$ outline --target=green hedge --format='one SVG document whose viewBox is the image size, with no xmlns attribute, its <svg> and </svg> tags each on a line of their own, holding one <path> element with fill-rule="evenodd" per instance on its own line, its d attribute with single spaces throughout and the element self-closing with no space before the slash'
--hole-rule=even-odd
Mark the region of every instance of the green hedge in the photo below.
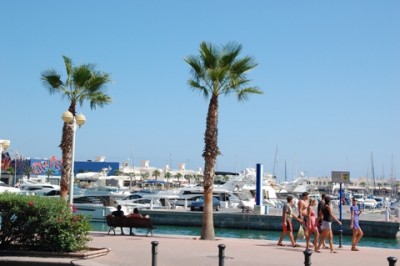
<svg viewBox="0 0 400 266">
<path fill-rule="evenodd" d="M 67 202 L 58 197 L 54 198 L 39 196 L 30 196 L 11 193 L 0 193 L 0 249 L 13 249 L 39 251 L 68 252 L 76 251 L 84 249 L 90 239 L 89 236 L 90 224 L 88 218 L 81 215 L 77 215 L 73 214 Z"/>
</svg>

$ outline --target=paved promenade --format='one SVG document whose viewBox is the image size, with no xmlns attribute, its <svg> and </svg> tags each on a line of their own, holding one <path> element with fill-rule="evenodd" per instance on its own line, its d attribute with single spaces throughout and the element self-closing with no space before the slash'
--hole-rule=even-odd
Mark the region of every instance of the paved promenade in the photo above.
<svg viewBox="0 0 400 266">
<path fill-rule="evenodd" d="M 107 248 L 111 250 L 107 255 L 89 259 L 57 258 L 4 257 L 0 257 L 0 265 L 71 265 L 92 266 L 111 265 L 115 266 L 134 265 L 152 265 L 152 241 L 158 241 L 157 266 L 170 266 L 191 265 L 189 266 L 219 265 L 218 245 L 225 244 L 225 266 L 238 266 L 267 265 L 285 266 L 304 265 L 304 241 L 300 247 L 294 248 L 289 246 L 277 247 L 276 241 L 226 238 L 218 238 L 214 241 L 199 240 L 197 236 L 186 236 L 156 235 L 152 237 L 121 235 L 108 235 L 103 232 L 91 232 L 92 241 L 88 245 L 94 248 Z M 337 253 L 333 254 L 327 249 L 322 250 L 322 253 L 312 253 L 311 258 L 312 265 L 339 265 L 343 266 L 348 265 L 390 265 L 386 258 L 393 256 L 400 260 L 400 249 L 389 249 L 361 247 L 359 252 L 350 251 L 350 246 L 344 246 L 340 249 L 336 247 Z M 285 241 L 288 245 L 287 238 Z"/>
<path fill-rule="evenodd" d="M 158 241 L 157 265 L 161 266 L 166 265 L 188 265 L 192 266 L 219 265 L 218 252 L 218 244 L 226 244 L 225 255 L 225 265 L 229 266 L 238 265 L 244 266 L 257 265 L 280 265 L 285 266 L 300 265 L 304 265 L 304 246 L 296 248 L 290 247 L 278 247 L 275 241 L 241 239 L 219 238 L 214 241 L 209 241 L 199 240 L 198 236 L 194 237 L 182 236 L 159 236 L 155 235 L 155 237 L 109 235 L 102 233 L 92 233 L 93 240 L 91 241 L 90 246 L 95 247 L 106 247 L 112 250 L 105 256 L 83 261 L 77 262 L 77 265 L 151 265 L 152 260 L 152 241 Z M 327 250 L 322 250 L 322 253 L 313 253 L 311 257 L 312 265 L 353 265 L 389 265 L 387 257 L 394 256 L 400 259 L 400 250 L 392 249 L 382 249 L 365 247 L 361 247 L 359 252 L 351 252 L 349 246 L 345 246 L 341 249 L 337 248 L 338 253 L 332 254 Z"/>
<path fill-rule="evenodd" d="M 218 244 L 226 244 L 224 265 L 229 266 L 239 266 L 268 265 L 283 266 L 304 265 L 304 244 L 298 248 L 288 247 L 277 247 L 276 241 L 241 239 L 219 238 L 214 241 L 207 241 L 199 240 L 197 236 L 158 236 L 156 233 L 154 237 L 119 235 L 108 235 L 103 232 L 91 232 L 92 240 L 89 245 L 91 247 L 112 249 L 107 255 L 86 260 L 50 258 L 46 259 L 21 257 L 11 259 L 20 260 L 21 264 L 0 263 L 0 265 L 25 265 L 23 261 L 38 265 L 65 264 L 87 266 L 93 266 L 110 265 L 114 266 L 135 265 L 152 265 L 152 241 L 158 241 L 157 266 L 164 266 L 172 265 L 177 266 L 189 266 L 219 265 L 218 250 Z M 311 265 L 339 265 L 343 266 L 348 265 L 390 265 L 386 258 L 393 256 L 400 260 L 400 251 L 396 249 L 384 249 L 365 247 L 360 247 L 360 252 L 351 252 L 349 246 L 344 246 L 336 249 L 338 253 L 332 254 L 327 250 L 323 249 L 321 253 L 313 253 L 311 257 Z M 3 262 L 8 258 L 2 257 Z M 48 264 L 39 264 L 45 262 Z"/>
</svg>

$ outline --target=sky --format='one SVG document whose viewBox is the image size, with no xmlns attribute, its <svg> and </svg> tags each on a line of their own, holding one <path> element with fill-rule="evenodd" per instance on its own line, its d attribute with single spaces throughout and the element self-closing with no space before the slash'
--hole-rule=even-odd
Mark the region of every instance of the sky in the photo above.
<svg viewBox="0 0 400 266">
<path fill-rule="evenodd" d="M 222 153 L 217 160 L 217 171 L 240 171 L 261 162 L 264 172 L 274 173 L 280 180 L 293 178 L 301 174 L 308 176 L 330 176 L 332 171 L 350 171 L 351 178 L 366 177 L 387 177 L 400 175 L 400 103 L 400 2 L 396 0 L 378 1 L 367 0 L 309 1 L 230 0 L 174 1 L 114 1 L 96 0 L 44 1 L 2 0 L 0 4 L 0 139 L 11 139 L 10 153 L 32 158 L 61 158 L 60 144 L 62 128 L 61 114 L 68 109 L 69 102 L 60 95 L 51 95 L 41 81 L 41 73 L 49 69 L 56 69 L 65 80 L 66 74 L 62 56 L 69 56 L 75 65 L 93 63 L 99 71 L 110 73 L 112 81 L 106 91 L 113 99 L 112 104 L 92 111 L 87 103 L 76 110 L 86 116 L 87 122 L 76 133 L 75 160 L 80 161 L 93 160 L 98 156 L 105 156 L 108 161 L 125 162 L 138 167 L 142 160 L 150 160 L 150 166 L 164 168 L 167 164 L 176 169 L 179 163 L 186 163 L 186 169 L 205 168 L 202 156 L 208 100 L 188 87 L 191 67 L 183 60 L 186 56 L 199 54 L 199 44 L 204 41 L 220 46 L 232 41 L 243 45 L 241 56 L 252 56 L 259 65 L 247 75 L 253 85 L 261 89 L 265 94 L 250 96 L 248 101 L 239 103 L 234 96 L 221 97 L 219 109 L 219 147 Z"/>
</svg>

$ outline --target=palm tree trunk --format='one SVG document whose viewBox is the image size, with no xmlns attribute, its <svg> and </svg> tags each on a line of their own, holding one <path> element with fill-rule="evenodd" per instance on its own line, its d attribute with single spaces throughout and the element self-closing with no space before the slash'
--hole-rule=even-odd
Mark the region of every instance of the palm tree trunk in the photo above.
<svg viewBox="0 0 400 266">
<path fill-rule="evenodd" d="M 215 238 L 214 226 L 213 217 L 213 188 L 215 168 L 216 159 L 219 154 L 218 141 L 218 95 L 213 95 L 210 100 L 210 102 L 207 117 L 205 136 L 205 148 L 203 154 L 205 160 L 204 175 L 204 207 L 202 223 L 201 239 L 206 240 L 214 240 Z"/>
<path fill-rule="evenodd" d="M 67 201 L 69 189 L 69 184 L 71 173 L 72 168 L 71 170 L 72 163 L 71 165 L 72 155 L 72 145 L 73 127 L 72 129 L 73 124 L 64 123 L 62 135 L 62 140 L 60 146 L 60 147 L 62 151 L 62 169 L 60 189 L 60 196 Z"/>
<path fill-rule="evenodd" d="M 60 197 L 67 201 L 68 198 L 69 186 L 72 168 L 72 155 L 73 133 L 74 135 L 73 129 L 74 125 L 72 121 L 71 123 L 64 123 L 62 134 L 62 138 L 61 142 L 60 147 L 62 151 L 62 169 L 60 187 Z M 75 102 L 71 102 L 69 110 L 75 117 L 75 106 L 76 106 Z"/>
</svg>

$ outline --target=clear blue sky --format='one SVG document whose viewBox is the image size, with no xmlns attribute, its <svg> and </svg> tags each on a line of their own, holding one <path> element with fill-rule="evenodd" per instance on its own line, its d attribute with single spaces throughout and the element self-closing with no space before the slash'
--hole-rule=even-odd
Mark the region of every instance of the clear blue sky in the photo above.
<svg viewBox="0 0 400 266">
<path fill-rule="evenodd" d="M 234 41 L 243 45 L 243 55 L 253 56 L 259 64 L 249 75 L 252 83 L 264 91 L 264 95 L 254 95 L 245 103 L 238 103 L 234 97 L 220 98 L 219 145 L 223 155 L 218 158 L 217 169 L 229 171 L 240 170 L 263 163 L 265 172 L 272 172 L 277 147 L 277 174 L 283 179 L 285 162 L 289 179 L 302 171 L 311 176 L 330 176 L 331 170 L 349 170 L 354 178 L 371 174 L 371 152 L 374 159 L 375 175 L 389 177 L 393 165 L 395 175 L 400 175 L 400 91 L 400 1 L 347 1 L 241 1 L 237 0 L 167 1 L 39 1 L 5 0 L 0 2 L 0 91 L 1 102 L 0 138 L 11 139 L 11 150 L 32 158 L 47 158 L 53 155 L 60 159 L 61 153 L 59 148 L 62 126 L 61 115 L 70 104 L 58 95 L 50 96 L 40 80 L 40 73 L 50 68 L 56 69 L 65 77 L 62 54 L 72 58 L 74 64 L 95 63 L 98 70 L 110 73 L 113 81 L 107 91 L 113 98 L 113 104 L 93 111 L 87 105 L 77 109 L 86 115 L 88 121 L 77 133 L 76 160 L 89 160 L 103 154 L 110 161 L 122 162 L 130 158 L 136 166 L 144 159 L 150 160 L 150 165 L 162 168 L 168 163 L 173 168 L 184 161 L 190 170 L 205 166 L 201 156 L 204 145 L 203 138 L 208 101 L 187 86 L 190 68 L 183 60 L 185 56 L 198 54 L 199 42 L 206 41 L 219 45 Z"/>
</svg>

